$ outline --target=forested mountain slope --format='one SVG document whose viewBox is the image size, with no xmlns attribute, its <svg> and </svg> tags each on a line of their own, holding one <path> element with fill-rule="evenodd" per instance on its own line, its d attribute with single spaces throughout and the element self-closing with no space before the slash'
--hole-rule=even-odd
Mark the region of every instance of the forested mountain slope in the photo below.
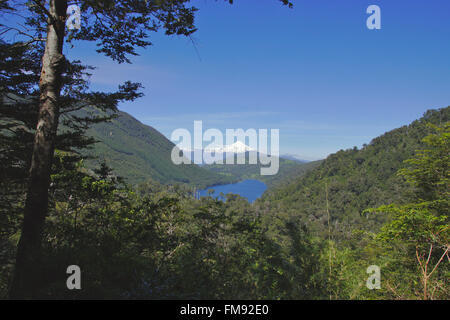
<svg viewBox="0 0 450 320">
<path fill-rule="evenodd" d="M 99 141 L 88 154 L 99 159 L 87 161 L 88 166 L 93 166 L 95 162 L 104 161 L 113 169 L 114 173 L 126 179 L 128 183 L 134 184 L 142 182 L 150 178 L 162 183 L 173 183 L 177 182 L 188 183 L 200 187 L 204 187 L 218 184 L 235 182 L 235 179 L 206 170 L 196 165 L 174 165 L 171 159 L 171 154 L 174 144 L 154 128 L 143 124 L 125 112 L 119 112 L 119 116 L 110 122 L 94 124 L 86 133 Z"/>
<path fill-rule="evenodd" d="M 268 192 L 258 203 L 265 208 L 289 215 L 300 216 L 305 223 L 317 230 L 326 230 L 328 221 L 327 206 L 327 192 L 331 224 L 335 231 L 347 236 L 358 224 L 367 228 L 374 228 L 387 218 L 381 215 L 369 220 L 361 215 L 362 211 L 370 207 L 399 202 L 411 191 L 401 177 L 396 174 L 399 169 L 405 166 L 403 161 L 412 157 L 415 151 L 423 146 L 422 140 L 430 131 L 427 121 L 438 125 L 450 120 L 450 107 L 437 110 L 430 110 L 420 119 L 415 121 L 409 125 L 390 131 L 381 136 L 374 139 L 360 150 L 356 148 L 338 152 L 329 156 L 317 167 L 289 184 Z"/>
</svg>

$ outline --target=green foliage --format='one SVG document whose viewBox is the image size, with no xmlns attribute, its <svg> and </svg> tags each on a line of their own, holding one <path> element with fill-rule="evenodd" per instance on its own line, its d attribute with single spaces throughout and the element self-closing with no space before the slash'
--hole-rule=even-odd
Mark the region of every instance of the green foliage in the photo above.
<svg viewBox="0 0 450 320">
<path fill-rule="evenodd" d="M 386 242 L 397 240 L 409 243 L 414 243 L 415 247 L 426 245 L 431 241 L 437 241 L 443 244 L 449 241 L 448 236 L 450 231 L 448 227 L 449 217 L 446 215 L 435 216 L 429 208 L 424 203 L 416 204 L 400 206 L 391 205 L 377 208 L 376 212 L 389 213 L 393 219 L 381 228 L 379 235 L 379 239 Z"/>
<path fill-rule="evenodd" d="M 423 139 L 424 146 L 411 158 L 404 162 L 407 166 L 398 171 L 398 176 L 405 176 L 413 188 L 403 200 L 410 203 L 384 205 L 374 209 L 368 209 L 364 211 L 365 216 L 378 215 L 382 214 L 390 219 L 381 226 L 379 232 L 353 232 L 349 240 L 328 247 L 328 252 L 323 255 L 322 264 L 328 263 L 333 271 L 329 281 L 330 297 L 343 299 L 449 299 L 448 280 L 450 273 L 448 257 L 450 230 L 449 231 L 448 180 L 448 123 L 444 123 L 441 127 L 429 124 L 426 125 L 434 131 Z M 381 289 L 371 291 L 366 289 L 363 281 L 365 268 L 373 263 L 381 268 Z M 330 260 L 326 261 L 330 252 Z"/>
<path fill-rule="evenodd" d="M 255 248 L 260 242 L 259 224 L 239 211 L 246 203 L 238 200 L 239 210 L 233 211 L 220 202 L 200 204 L 186 196 L 180 198 L 170 193 L 139 197 L 111 173 L 105 164 L 93 173 L 83 168 L 79 152 L 94 142 L 85 134 L 90 125 L 113 118 L 119 101 L 132 101 L 141 96 L 139 84 L 126 82 L 113 93 L 88 91 L 89 68 L 78 61 L 67 61 L 62 54 L 62 42 L 93 41 L 97 43 L 97 51 L 119 62 L 129 62 L 128 56 L 137 54 L 135 50 L 152 44 L 147 40 L 149 33 L 163 29 L 166 34 L 189 35 L 196 31 L 194 20 L 195 7 L 190 6 L 190 0 L 150 1 L 84 1 L 80 3 L 83 28 L 65 35 L 64 21 L 68 2 L 50 1 L 48 10 L 46 2 L 27 1 L 21 7 L 25 12 L 18 15 L 12 1 L 0 1 L 1 13 L 14 15 L 15 28 L 0 24 L 2 37 L 12 31 L 21 38 L 30 37 L 29 42 L 1 43 L 0 112 L 2 182 L 1 212 L 6 214 L 1 218 L 1 262 L 0 295 L 4 297 L 18 238 L 21 237 L 19 257 L 33 257 L 29 259 L 18 259 L 14 296 L 33 296 L 36 289 L 42 298 L 115 297 L 166 297 L 168 292 L 181 296 L 210 296 L 213 287 L 218 297 L 229 297 L 239 291 L 243 295 L 258 297 L 259 291 L 254 291 L 253 273 L 247 274 L 249 265 L 261 258 Z M 164 175 L 170 169 L 164 159 L 157 159 L 156 164 L 165 166 L 163 171 L 153 170 L 153 177 L 161 180 L 174 178 L 194 183 L 208 183 L 219 176 L 194 168 L 190 174 Z M 70 263 L 82 266 L 86 287 L 80 292 L 69 292 L 64 288 L 65 269 Z M 186 288 L 176 286 L 170 277 L 172 270 L 179 270 L 179 281 L 191 276 L 183 270 L 197 270 L 207 279 L 199 291 L 191 282 Z M 29 170 L 29 161 L 32 150 L 37 163 L 36 175 L 31 174 L 25 220 L 29 222 L 20 234 L 19 228 L 23 218 L 21 212 L 26 181 L 24 172 Z M 192 234 L 204 248 L 198 247 L 198 243 L 186 243 L 187 252 L 180 250 L 182 255 L 174 254 L 180 241 L 190 241 Z M 38 133 L 41 128 L 45 129 L 40 142 L 36 139 L 33 147 L 32 136 L 36 127 L 38 106 L 40 110 Z M 44 45 L 52 63 L 41 69 Z M 54 81 L 47 81 L 45 76 L 38 85 L 40 72 L 54 74 Z M 41 41 L 44 34 L 54 28 L 56 33 L 47 38 L 47 43 Z M 190 204 L 192 200 L 193 211 L 185 214 L 181 208 Z M 41 227 L 44 223 L 42 250 L 41 256 Z M 173 233 L 173 226 L 182 226 L 178 233 Z M 280 0 L 284 5 L 293 6 L 288 0 Z M 190 256 L 196 257 L 195 262 L 187 260 Z M 42 190 L 42 197 L 33 197 Z M 46 109 L 42 104 L 51 100 Z M 24 142 L 25 148 L 16 142 Z M 51 201 L 47 205 L 47 194 Z M 57 131 L 59 115 L 60 125 Z"/>
<path fill-rule="evenodd" d="M 381 232 L 377 235 L 381 246 L 391 249 L 384 254 L 395 260 L 402 260 L 404 266 L 403 270 L 405 274 L 410 274 L 409 291 L 404 289 L 405 283 L 398 283 L 398 279 L 393 279 L 392 283 L 397 280 L 397 286 L 403 287 L 402 296 L 418 297 L 420 291 L 423 299 L 448 298 L 449 294 L 446 284 L 450 271 L 448 256 L 450 245 L 449 195 L 450 191 L 449 177 L 450 123 L 446 122 L 441 128 L 431 124 L 430 126 L 435 132 L 425 137 L 422 141 L 427 145 L 424 149 L 417 151 L 413 158 L 405 161 L 410 166 L 399 171 L 400 175 L 407 177 L 407 181 L 414 186 L 414 196 L 411 203 L 404 205 L 394 205 L 378 207 L 374 212 L 388 212 L 391 216 L 391 221 L 382 227 Z M 392 290 L 395 294 L 397 290 Z"/>
<path fill-rule="evenodd" d="M 433 128 L 425 123 L 443 115 L 442 110 L 407 128 L 409 137 L 422 135 L 432 129 L 436 132 L 423 138 L 424 144 L 397 174 L 379 170 L 379 174 L 399 183 L 411 183 L 412 187 L 396 185 L 402 193 L 383 201 L 396 202 L 364 211 L 356 224 L 342 228 L 341 215 L 350 204 L 340 207 L 334 184 L 330 182 L 330 211 L 332 218 L 330 240 L 326 240 L 326 222 L 308 221 L 297 203 L 287 207 L 285 202 L 258 201 L 251 205 L 238 195 L 227 195 L 226 202 L 207 197 L 193 199 L 191 187 L 183 183 L 164 184 L 151 178 L 133 189 L 126 184 L 103 161 L 99 168 L 86 169 L 84 161 L 75 161 L 71 152 L 56 151 L 50 193 L 50 213 L 45 225 L 43 252 L 44 265 L 39 296 L 43 298 L 67 298 L 239 299 L 387 299 L 448 298 L 447 281 L 450 273 L 445 254 L 449 239 L 447 167 L 448 125 Z M 383 153 L 384 148 L 403 151 L 404 130 L 384 135 L 397 141 L 393 146 L 377 138 L 375 145 L 359 151 L 351 150 L 333 155 L 315 168 L 279 189 L 292 199 L 298 195 L 288 193 L 292 185 L 301 186 L 309 201 L 302 201 L 303 208 L 317 215 L 326 213 L 326 197 L 315 199 L 313 189 L 326 194 L 323 181 L 351 179 L 358 173 L 391 167 L 374 160 L 397 156 Z M 9 207 L 2 202 L 0 268 L 0 296 L 5 298 L 14 260 L 15 250 L 20 233 L 22 197 L 16 196 L 14 205 Z M 65 288 L 66 267 L 73 264 L 80 265 L 83 281 L 82 291 L 70 291 Z M 374 264 L 380 266 L 382 274 L 381 290 L 369 290 L 365 284 L 367 278 L 366 267 Z M 378 163 L 375 169 L 368 166 L 361 172 L 356 161 Z M 316 186 L 310 179 L 329 173 Z M 316 213 L 310 206 L 321 201 L 321 207 Z M 364 181 L 379 183 L 378 179 L 363 177 Z M 351 192 L 364 196 L 354 185 Z M 384 196 L 387 191 L 377 184 Z M 348 169 L 344 165 L 347 160 L 351 164 Z M 380 213 L 387 218 L 377 220 Z M 366 155 L 378 154 L 379 159 Z"/>
<path fill-rule="evenodd" d="M 143 124 L 125 112 L 119 112 L 117 117 L 108 122 L 99 123 L 94 125 L 86 133 L 97 141 L 90 150 L 84 152 L 86 156 L 95 158 L 87 161 L 87 166 L 93 168 L 98 164 L 98 160 L 105 162 L 114 169 L 115 174 L 125 178 L 128 183 L 134 185 L 144 182 L 149 179 L 167 184 L 186 183 L 201 189 L 209 186 L 237 182 L 236 178 L 208 171 L 194 164 L 188 164 L 175 165 L 171 159 L 171 154 L 174 144 L 152 127 Z"/>
<path fill-rule="evenodd" d="M 411 166 L 403 169 L 399 173 L 407 178 L 407 181 L 415 187 L 415 195 L 416 201 L 426 202 L 423 204 L 437 211 L 437 214 L 448 214 L 450 194 L 450 179 L 449 166 L 450 144 L 450 123 L 446 123 L 442 128 L 431 124 L 428 126 L 437 133 L 425 137 L 423 141 L 428 147 L 418 151 L 415 157 L 405 162 Z"/>
<path fill-rule="evenodd" d="M 273 210 L 284 211 L 300 216 L 303 222 L 324 236 L 328 230 L 327 221 L 325 191 L 326 183 L 328 187 L 331 221 L 335 239 L 339 242 L 348 238 L 354 228 L 375 231 L 388 220 L 387 215 L 378 215 L 369 217 L 362 213 L 365 209 L 394 203 L 401 204 L 407 203 L 414 189 L 405 182 L 405 178 L 396 173 L 408 165 L 404 161 L 413 157 L 416 150 L 423 148 L 425 144 L 422 139 L 432 131 L 429 123 L 435 124 L 444 123 L 450 119 L 450 107 L 438 110 L 430 110 L 419 120 L 415 121 L 411 124 L 391 131 L 375 139 L 368 145 L 359 150 L 355 148 L 337 152 L 321 162 L 317 168 L 308 172 L 304 176 L 297 178 L 287 185 L 271 190 L 264 195 L 261 201 Z M 428 161 L 444 162 L 448 157 L 448 149 L 428 154 Z M 445 192 L 446 180 L 439 180 L 439 189 L 434 182 L 430 182 L 430 188 L 436 192 Z M 443 175 L 445 171 L 448 179 L 448 169 L 442 168 L 437 175 Z"/>
<path fill-rule="evenodd" d="M 105 164 L 94 172 L 86 170 L 81 162 L 75 164 L 68 153 L 58 151 L 54 165 L 52 179 L 50 215 L 45 224 L 43 251 L 43 269 L 40 294 L 40 298 L 142 298 L 165 299 L 174 298 L 197 299 L 263 299 L 316 298 L 323 289 L 319 281 L 311 276 L 318 270 L 319 244 L 311 240 L 307 230 L 296 221 L 277 217 L 277 227 L 280 237 L 273 230 L 271 219 L 238 195 L 228 195 L 225 203 L 206 196 L 200 200 L 192 198 L 191 189 L 184 185 L 165 186 L 157 182 L 148 181 L 135 191 L 118 181 Z M 4 234 L 10 250 L 1 252 L 7 262 L 1 270 L 0 291 L 4 296 L 10 275 L 20 222 Z M 65 286 L 66 274 L 64 269 L 73 264 L 80 266 L 83 276 L 83 286 L 81 291 L 68 291 Z"/>
</svg>

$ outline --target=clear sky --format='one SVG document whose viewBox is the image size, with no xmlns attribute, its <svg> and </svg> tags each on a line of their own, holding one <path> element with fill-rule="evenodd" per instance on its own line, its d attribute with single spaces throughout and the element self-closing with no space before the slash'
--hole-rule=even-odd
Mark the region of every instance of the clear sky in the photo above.
<svg viewBox="0 0 450 320">
<path fill-rule="evenodd" d="M 146 124 L 153 126 L 168 137 L 177 128 L 193 129 L 193 120 L 203 120 L 204 128 L 244 128 L 279 128 L 281 154 L 295 154 L 305 159 L 319 159 L 339 150 L 363 145 L 378 135 L 419 118 L 427 109 L 450 106 L 450 0 L 294 0 L 294 9 L 285 8 L 276 0 L 235 0 L 234 6 L 220 1 L 197 0 L 192 2 L 199 8 L 196 24 L 200 30 L 193 35 L 195 47 L 190 40 L 182 37 L 154 34 L 151 39 L 154 45 L 145 50 L 139 50 L 140 56 L 132 59 L 133 65 L 118 65 L 106 58 L 95 53 L 93 46 L 82 44 L 64 50 L 71 57 L 82 58 L 83 62 L 97 66 L 92 82 L 96 88 L 111 89 L 124 80 L 140 81 L 145 87 L 145 97 L 132 103 L 123 104 L 119 107 Z M 381 7 L 382 30 L 368 30 L 366 8 L 373 3 Z"/>
</svg>

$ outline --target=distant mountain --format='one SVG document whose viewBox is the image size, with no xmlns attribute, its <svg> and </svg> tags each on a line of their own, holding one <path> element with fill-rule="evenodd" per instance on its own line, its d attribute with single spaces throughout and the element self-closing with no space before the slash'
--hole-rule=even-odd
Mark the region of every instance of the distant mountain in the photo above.
<svg viewBox="0 0 450 320">
<path fill-rule="evenodd" d="M 218 174 L 240 181 L 248 179 L 254 179 L 266 183 L 269 188 L 279 184 L 289 182 L 291 178 L 299 176 L 318 165 L 321 161 L 310 162 L 302 161 L 297 159 L 293 160 L 282 158 L 278 158 L 279 164 L 279 170 L 276 175 L 268 176 L 261 175 L 261 169 L 262 165 L 259 162 L 259 158 L 260 154 L 254 149 L 240 141 L 238 141 L 232 144 L 223 146 L 215 145 L 209 146 L 203 150 L 182 149 L 184 156 L 194 162 L 194 152 L 207 152 L 214 156 L 217 152 L 222 154 L 222 164 L 207 164 L 204 158 L 200 166 L 205 169 Z M 246 164 L 237 164 L 237 156 L 245 153 Z M 251 154 L 255 154 L 258 160 L 257 164 L 250 164 L 249 159 Z M 231 157 L 235 158 L 231 161 L 226 161 Z M 228 154 L 233 153 L 232 157 Z"/>
<path fill-rule="evenodd" d="M 229 145 L 222 146 L 218 146 L 214 147 L 215 146 L 210 146 L 209 148 L 205 148 L 206 153 L 207 152 L 213 152 L 234 153 L 243 153 L 245 152 L 256 151 L 240 141 L 238 141 L 234 143 Z"/>
<path fill-rule="evenodd" d="M 114 173 L 125 178 L 128 183 L 135 184 L 151 179 L 164 183 L 174 183 L 178 182 L 191 184 L 201 188 L 213 185 L 237 182 L 235 178 L 207 170 L 193 164 L 174 165 L 171 159 L 171 154 L 174 144 L 163 135 L 155 129 L 140 122 L 125 112 L 119 112 L 119 116 L 110 122 L 96 124 L 88 130 L 88 134 L 99 141 L 87 154 L 98 158 L 98 160 L 87 160 L 88 166 L 93 166 L 100 161 L 104 161 L 113 168 Z"/>
<path fill-rule="evenodd" d="M 195 150 L 183 148 L 181 150 L 186 158 L 194 162 L 195 158 L 194 159 L 194 154 L 196 151 L 202 153 L 209 153 L 213 155 L 217 153 L 222 153 L 223 157 L 223 161 L 225 161 L 228 153 L 240 154 L 247 152 L 253 152 L 257 150 L 255 150 L 243 143 L 239 141 L 232 144 L 223 146 L 217 145 L 208 146 L 206 149 L 193 149 Z M 206 165 L 204 158 L 202 163 L 196 163 L 202 165 Z"/>
<path fill-rule="evenodd" d="M 222 184 L 231 183 L 247 179 L 256 179 L 264 182 L 270 187 L 288 181 L 293 177 L 298 176 L 315 167 L 319 162 L 302 163 L 297 160 L 278 159 L 280 167 L 278 174 L 273 176 L 260 176 L 261 165 L 246 164 L 242 165 L 199 165 L 191 164 L 174 165 L 171 159 L 171 151 L 175 145 L 163 135 L 153 128 L 142 123 L 125 112 L 119 112 L 119 116 L 109 122 L 97 124 L 90 128 L 87 133 L 98 141 L 87 154 L 96 160 L 86 160 L 88 167 L 93 167 L 101 161 L 105 161 L 113 170 L 115 174 L 124 178 L 131 184 L 136 184 L 151 179 L 164 183 L 186 183 L 202 188 Z M 212 152 L 222 152 L 224 156 L 224 163 L 228 152 L 237 154 L 246 153 L 247 160 L 249 152 L 257 152 L 243 143 L 238 141 L 230 145 L 211 147 L 203 151 Z M 187 159 L 193 159 L 193 150 L 182 150 Z"/>
<path fill-rule="evenodd" d="M 425 136 L 432 132 L 427 123 L 439 125 L 450 121 L 450 107 L 441 109 L 428 111 L 421 119 L 415 121 L 409 125 L 390 131 L 374 139 L 361 149 L 354 148 L 340 151 L 329 156 L 313 169 L 304 174 L 277 188 L 270 190 L 258 201 L 262 206 L 271 208 L 282 214 L 297 216 L 306 224 L 327 233 L 327 199 L 333 229 L 344 238 L 349 235 L 349 230 L 354 230 L 358 227 L 373 230 L 388 218 L 382 215 L 376 215 L 371 220 L 361 214 L 365 209 L 391 203 L 400 203 L 411 192 L 411 188 L 396 172 L 405 166 L 404 160 L 409 159 L 414 155 L 415 151 L 424 147 L 422 140 Z"/>
<path fill-rule="evenodd" d="M 301 157 L 297 155 L 291 154 L 284 154 L 280 155 L 280 157 L 285 159 L 294 161 L 302 163 L 306 163 L 311 161 L 307 160 L 301 159 Z"/>
</svg>

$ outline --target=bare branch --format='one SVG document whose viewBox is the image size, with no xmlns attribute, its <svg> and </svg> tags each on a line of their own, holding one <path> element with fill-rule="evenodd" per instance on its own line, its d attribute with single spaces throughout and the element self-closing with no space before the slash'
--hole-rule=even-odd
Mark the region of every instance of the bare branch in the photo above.
<svg viewBox="0 0 450 320">
<path fill-rule="evenodd" d="M 416 256 L 422 271 L 423 274 L 424 272 L 424 268 L 423 268 L 421 260 L 418 253 L 418 246 L 416 246 Z"/>
<path fill-rule="evenodd" d="M 432 245 L 431 243 L 430 248 L 427 260 L 425 264 L 425 274 L 427 274 L 427 269 L 431 256 L 431 255 L 433 248 L 433 243 Z"/>
<path fill-rule="evenodd" d="M 428 276 L 429 278 L 437 268 L 443 259 L 447 254 L 449 252 L 450 246 L 450 245 L 448 245 L 446 250 L 443 254 L 439 260 L 436 264 L 432 271 Z"/>
</svg>

